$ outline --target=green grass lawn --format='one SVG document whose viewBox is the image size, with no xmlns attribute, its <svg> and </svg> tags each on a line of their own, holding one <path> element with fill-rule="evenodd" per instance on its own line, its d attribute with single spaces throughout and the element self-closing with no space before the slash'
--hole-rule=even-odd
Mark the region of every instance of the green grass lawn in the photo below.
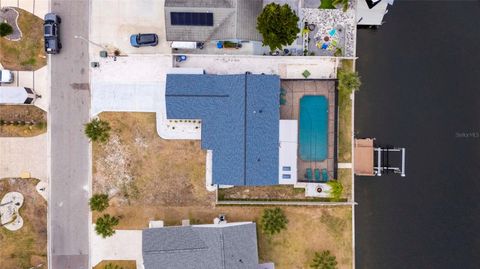
<svg viewBox="0 0 480 269">
<path fill-rule="evenodd" d="M 338 101 L 339 109 L 339 126 L 338 149 L 338 162 L 352 162 L 351 154 L 352 152 L 352 100 L 350 99 L 350 95 L 344 95 L 339 93 Z M 353 60 L 342 60 L 342 64 L 341 69 L 349 71 L 353 71 Z"/>
</svg>

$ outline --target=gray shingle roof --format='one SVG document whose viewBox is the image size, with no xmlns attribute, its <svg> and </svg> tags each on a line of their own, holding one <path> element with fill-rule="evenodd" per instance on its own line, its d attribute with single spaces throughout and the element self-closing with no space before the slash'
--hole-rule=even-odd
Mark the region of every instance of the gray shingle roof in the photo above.
<svg viewBox="0 0 480 269">
<path fill-rule="evenodd" d="M 192 75 L 168 74 L 166 85 L 166 111 L 168 119 L 202 119 L 202 148 L 212 150 L 212 170 L 213 184 L 228 185 L 257 185 L 278 185 L 279 142 L 279 129 L 280 111 L 279 107 L 280 81 L 279 76 L 269 75 Z"/>
<path fill-rule="evenodd" d="M 262 0 L 165 0 L 165 15 L 166 35 L 167 41 L 195 41 L 228 40 L 233 39 L 257 41 L 262 41 L 261 35 L 256 29 L 257 16 L 262 12 Z M 170 12 L 200 12 L 213 13 L 214 26 L 179 26 L 171 25 Z"/>
<path fill-rule="evenodd" d="M 246 269 L 257 268 L 258 262 L 256 227 L 254 223 L 222 227 L 204 226 L 172 227 L 146 229 L 143 232 L 143 256 L 145 269 L 176 269 L 180 268 L 185 269 Z"/>
</svg>

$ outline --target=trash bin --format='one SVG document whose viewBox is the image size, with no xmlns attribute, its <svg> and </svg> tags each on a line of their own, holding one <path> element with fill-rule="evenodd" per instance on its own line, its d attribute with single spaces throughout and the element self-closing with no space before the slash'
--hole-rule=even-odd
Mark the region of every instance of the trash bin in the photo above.
<svg viewBox="0 0 480 269">
<path fill-rule="evenodd" d="M 91 66 L 92 68 L 96 68 L 99 67 L 99 62 L 91 62 Z"/>
<path fill-rule="evenodd" d="M 104 58 L 108 57 L 108 52 L 106 51 L 100 51 L 100 57 Z"/>
</svg>

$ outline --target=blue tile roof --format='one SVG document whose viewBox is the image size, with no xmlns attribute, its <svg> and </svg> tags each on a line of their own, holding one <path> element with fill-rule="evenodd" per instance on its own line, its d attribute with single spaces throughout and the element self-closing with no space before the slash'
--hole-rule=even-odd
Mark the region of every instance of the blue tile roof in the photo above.
<svg viewBox="0 0 480 269">
<path fill-rule="evenodd" d="M 230 185 L 253 185 L 257 186 L 278 184 L 279 134 L 279 103 L 280 81 L 279 76 L 269 75 L 253 75 L 249 74 L 235 75 L 202 75 L 168 74 L 166 88 L 166 107 L 168 119 L 202 119 L 202 148 L 212 150 L 213 154 L 212 172 L 213 176 L 213 184 Z"/>
</svg>

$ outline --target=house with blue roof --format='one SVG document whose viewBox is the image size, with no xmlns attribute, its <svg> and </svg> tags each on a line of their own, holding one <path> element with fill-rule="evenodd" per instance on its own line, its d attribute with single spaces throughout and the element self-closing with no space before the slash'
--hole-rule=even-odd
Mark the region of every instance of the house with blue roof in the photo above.
<svg viewBox="0 0 480 269">
<path fill-rule="evenodd" d="M 202 121 L 201 138 L 201 148 L 212 152 L 212 184 L 217 185 L 252 186 L 275 185 L 279 184 L 279 165 L 280 85 L 280 78 L 275 75 L 257 75 L 249 74 L 231 75 L 189 74 L 167 74 L 165 98 L 167 119 L 197 119 Z"/>
</svg>

